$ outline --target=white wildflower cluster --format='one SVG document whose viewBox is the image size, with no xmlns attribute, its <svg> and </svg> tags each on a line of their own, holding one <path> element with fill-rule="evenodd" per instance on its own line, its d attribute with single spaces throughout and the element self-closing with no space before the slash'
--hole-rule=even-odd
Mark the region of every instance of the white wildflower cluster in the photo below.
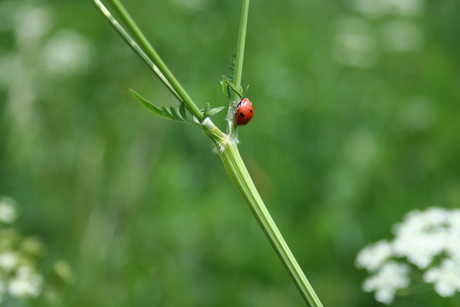
<svg viewBox="0 0 460 307">
<path fill-rule="evenodd" d="M 356 266 L 367 270 L 372 275 L 364 281 L 363 290 L 367 292 L 375 292 L 375 297 L 377 301 L 387 304 L 392 303 L 397 290 L 408 287 L 410 283 L 409 273 L 412 267 L 422 271 L 424 282 L 434 284 L 435 291 L 442 297 L 453 296 L 456 292 L 460 292 L 460 209 L 449 210 L 441 208 L 430 208 L 424 211 L 415 210 L 406 214 L 403 221 L 395 226 L 393 230 L 395 237 L 392 241 L 381 241 L 367 246 L 359 252 L 356 261 Z"/>
<path fill-rule="evenodd" d="M 6 298 L 19 299 L 19 300 L 36 297 L 41 293 L 43 285 L 43 278 L 37 271 L 35 267 L 35 258 L 43 252 L 43 244 L 36 237 L 29 237 L 25 238 L 20 235 L 10 226 L 17 217 L 16 205 L 13 199 L 0 196 L 0 305 Z"/>
<path fill-rule="evenodd" d="M 54 305 L 61 305 L 60 291 L 62 291 L 62 286 L 72 284 L 76 281 L 76 276 L 68 264 L 64 260 L 59 260 L 55 262 L 53 270 L 54 283 L 46 285 L 43 278 L 36 268 L 36 259 L 44 254 L 45 248 L 41 240 L 35 236 L 24 237 L 17 232 L 13 225 L 18 215 L 16 202 L 11 198 L 0 195 L 0 306 L 3 306 L 5 301 L 12 302 L 16 301 L 21 302 L 30 298 L 44 297 L 49 306 Z M 19 305 L 24 306 L 20 302 Z"/>
</svg>

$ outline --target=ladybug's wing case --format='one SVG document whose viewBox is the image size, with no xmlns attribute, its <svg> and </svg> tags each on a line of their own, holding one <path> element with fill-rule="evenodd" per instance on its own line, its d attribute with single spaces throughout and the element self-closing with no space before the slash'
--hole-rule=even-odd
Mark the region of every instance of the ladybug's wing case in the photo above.
<svg viewBox="0 0 460 307">
<path fill-rule="evenodd" d="M 254 108 L 251 101 L 249 99 L 245 98 L 241 100 L 241 101 L 238 105 L 238 107 L 236 117 L 236 124 L 237 126 L 241 126 L 245 125 L 251 120 L 254 115 Z"/>
</svg>

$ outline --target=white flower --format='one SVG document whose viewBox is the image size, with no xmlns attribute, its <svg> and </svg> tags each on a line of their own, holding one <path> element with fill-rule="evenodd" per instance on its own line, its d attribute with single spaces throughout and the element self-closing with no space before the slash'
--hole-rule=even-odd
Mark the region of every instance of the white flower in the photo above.
<svg viewBox="0 0 460 307">
<path fill-rule="evenodd" d="M 405 256 L 412 263 L 421 269 L 426 269 L 431 263 L 436 255 L 439 255 L 444 249 L 447 237 L 444 232 L 437 232 L 439 233 L 427 234 L 421 234 L 410 236 L 404 236 L 398 237 L 393 241 L 394 249 L 398 256 Z"/>
<path fill-rule="evenodd" d="M 18 263 L 19 259 L 17 253 L 9 251 L 0 254 L 0 268 L 7 272 L 13 271 L 16 267 Z"/>
<path fill-rule="evenodd" d="M 444 259 L 441 264 L 440 268 L 431 268 L 425 273 L 423 277 L 425 282 L 431 283 L 435 283 L 435 289 L 438 294 L 443 297 L 453 296 L 457 290 L 460 292 L 460 262 L 449 259 Z"/>
<path fill-rule="evenodd" d="M 403 222 L 394 226 L 395 239 L 391 241 L 381 241 L 366 247 L 357 255 L 356 266 L 360 268 L 365 268 L 370 272 L 377 272 L 364 281 L 363 288 L 366 292 L 375 291 L 376 300 L 387 304 L 391 303 L 397 290 L 409 285 L 409 265 L 396 263 L 393 259 L 400 258 L 418 267 L 423 274 L 423 280 L 428 283 L 433 283 L 436 292 L 442 297 L 453 296 L 456 292 L 460 292 L 460 209 L 448 210 L 441 208 L 430 208 L 424 211 L 415 210 L 405 215 Z M 442 261 L 440 267 L 431 267 L 435 261 Z"/>
<path fill-rule="evenodd" d="M 460 209 L 456 209 L 450 211 L 447 217 L 447 223 L 449 227 L 450 225 L 451 230 L 455 232 L 458 235 L 460 235 Z"/>
<path fill-rule="evenodd" d="M 407 276 L 411 268 L 408 265 L 399 263 L 393 261 L 386 264 L 374 275 L 365 280 L 363 286 L 363 290 L 367 292 L 375 291 L 375 296 L 376 300 L 386 304 L 389 304 L 393 302 L 396 290 L 401 289 L 407 287 L 410 283 L 408 276 Z"/>
<path fill-rule="evenodd" d="M 9 280 L 8 285 L 8 289 L 11 296 L 19 298 L 32 297 L 36 297 L 40 294 L 42 286 L 43 280 L 41 276 L 35 272 L 28 266 L 21 266 L 16 272 L 15 276 Z"/>
<path fill-rule="evenodd" d="M 382 264 L 392 256 L 392 245 L 387 241 L 383 240 L 376 243 L 367 246 L 362 250 L 359 253 L 356 260 L 356 266 L 359 268 L 365 268 L 372 273 L 382 266 Z"/>
<path fill-rule="evenodd" d="M 440 254 L 445 250 L 449 237 L 448 231 L 446 224 L 448 215 L 447 211 L 441 208 L 430 208 L 423 212 L 417 211 L 413 211 L 406 215 L 405 220 L 401 223 L 396 225 L 394 232 L 396 235 L 393 245 L 396 256 L 405 256 L 411 262 L 421 269 L 427 268 L 431 263 L 436 255 Z"/>
<path fill-rule="evenodd" d="M 16 207 L 16 203 L 12 198 L 6 197 L 0 197 L 0 222 L 2 222 L 8 224 L 14 222 L 17 216 Z"/>
<path fill-rule="evenodd" d="M 21 44 L 28 44 L 32 40 L 37 40 L 47 33 L 51 26 L 51 14 L 48 8 L 44 7 L 34 6 L 24 6 L 20 7 L 14 11 L 14 15 L 16 23 L 16 32 Z"/>
<path fill-rule="evenodd" d="M 457 210 L 452 210 L 448 216 L 447 225 L 447 237 L 445 251 L 447 255 L 456 260 L 460 262 L 460 209 L 455 209 Z"/>
<path fill-rule="evenodd" d="M 53 74 L 64 75 L 69 75 L 80 72 L 88 67 L 91 57 L 92 46 L 87 39 L 76 31 L 66 30 L 61 30 L 50 39 L 44 49 L 43 60 L 44 68 L 49 72 Z"/>
<path fill-rule="evenodd" d="M 8 303 L 16 305 L 15 300 L 19 303 L 22 299 L 35 298 L 39 296 L 42 290 L 44 281 L 41 275 L 36 271 L 34 256 L 40 255 L 44 248 L 42 243 L 34 236 L 24 238 L 20 235 L 10 226 L 7 227 L 3 226 L 0 232 L 0 307 L 5 299 L 8 299 Z M 12 222 L 16 217 L 16 203 L 10 198 L 0 196 L 0 223 L 5 221 Z"/>
<path fill-rule="evenodd" d="M 424 232 L 437 227 L 441 225 L 445 225 L 448 220 L 449 214 L 451 213 L 442 208 L 433 207 L 423 211 L 415 210 L 410 212 L 404 217 L 404 221 L 396 226 L 394 230 L 395 235 L 403 235 Z"/>
</svg>

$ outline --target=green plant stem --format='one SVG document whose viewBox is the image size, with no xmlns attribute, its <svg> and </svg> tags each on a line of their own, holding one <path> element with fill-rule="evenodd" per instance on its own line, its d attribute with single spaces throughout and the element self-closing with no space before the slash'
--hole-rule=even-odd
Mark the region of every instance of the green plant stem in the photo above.
<svg viewBox="0 0 460 307">
<path fill-rule="evenodd" d="M 185 104 L 188 110 L 201 122 L 203 119 L 203 115 L 191 98 L 172 73 L 148 41 L 142 32 L 121 3 L 117 0 L 109 0 L 112 4 L 119 15 L 141 47 L 158 68 L 175 91 Z"/>
<path fill-rule="evenodd" d="M 241 87 L 242 76 L 245 47 L 248 20 L 249 4 L 250 0 L 243 0 L 242 3 L 241 15 L 240 22 L 239 33 L 238 37 L 236 54 L 235 63 L 234 78 L 233 82 L 237 87 Z M 235 93 L 232 95 L 235 97 Z"/>
<path fill-rule="evenodd" d="M 100 0 L 93 0 L 93 2 L 99 10 L 108 20 L 113 27 L 120 35 L 124 40 L 132 49 L 135 53 L 139 55 L 142 60 L 146 63 L 148 67 L 152 69 L 155 73 L 167 87 L 174 96 L 181 102 L 183 102 L 183 100 L 178 94 L 160 70 L 148 56 L 140 47 L 130 36 L 122 26 L 118 22 L 107 9 Z"/>
<path fill-rule="evenodd" d="M 240 155 L 236 144 L 230 141 L 227 145 L 224 151 L 219 154 L 228 173 L 252 211 L 256 219 L 261 227 L 290 275 L 305 301 L 311 306 L 322 306 L 322 304 L 305 276 L 272 218 L 261 198 L 250 176 Z"/>
<path fill-rule="evenodd" d="M 243 0 L 242 2 L 240 22 L 239 30 L 236 53 L 235 62 L 235 67 L 234 71 L 233 82 L 237 88 L 241 88 L 245 46 L 247 28 L 249 8 L 249 0 Z M 237 139 L 237 127 L 235 124 L 235 112 L 234 108 L 236 107 L 235 103 L 237 102 L 237 94 L 233 91 L 232 99 L 228 112 L 227 118 L 228 120 L 228 128 L 227 128 L 229 136 L 233 139 Z"/>
</svg>

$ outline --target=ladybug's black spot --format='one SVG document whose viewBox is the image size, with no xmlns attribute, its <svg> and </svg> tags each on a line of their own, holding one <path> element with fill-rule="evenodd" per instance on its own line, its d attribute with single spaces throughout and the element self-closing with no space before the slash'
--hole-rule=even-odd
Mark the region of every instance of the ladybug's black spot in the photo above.
<svg viewBox="0 0 460 307">
<path fill-rule="evenodd" d="M 242 112 L 239 113 L 240 117 L 245 117 L 245 114 Z"/>
<path fill-rule="evenodd" d="M 251 113 L 254 111 L 251 109 L 248 111 Z"/>
</svg>

